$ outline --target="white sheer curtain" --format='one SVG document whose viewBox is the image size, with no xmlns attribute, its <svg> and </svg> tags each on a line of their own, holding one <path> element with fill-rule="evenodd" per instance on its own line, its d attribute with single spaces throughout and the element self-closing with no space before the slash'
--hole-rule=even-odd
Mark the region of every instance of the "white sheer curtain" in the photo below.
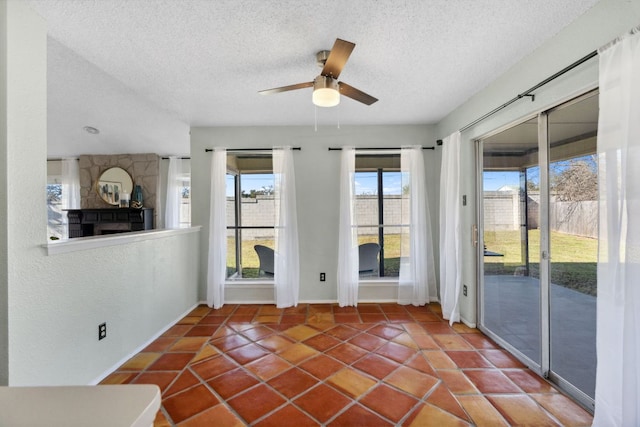
<svg viewBox="0 0 640 427">
<path fill-rule="evenodd" d="M 224 304 L 224 287 L 226 276 L 227 235 L 226 224 L 226 183 L 227 157 L 225 148 L 215 148 L 212 154 L 211 169 L 210 209 L 207 289 L 207 302 L 210 307 L 219 308 Z"/>
<path fill-rule="evenodd" d="M 62 202 L 65 209 L 80 209 L 80 180 L 79 163 L 78 159 L 62 159 Z"/>
<path fill-rule="evenodd" d="M 443 319 L 448 319 L 450 324 L 460 321 L 459 306 L 459 297 L 461 289 L 461 275 L 460 216 L 460 132 L 456 132 L 443 140 L 443 148 L 441 164 L 440 199 L 440 298 L 442 308 Z"/>
<path fill-rule="evenodd" d="M 597 319 L 597 362 L 594 426 L 640 426 L 640 303 L 640 155 L 640 27 L 599 51 L 600 84 L 598 138 L 599 182 L 599 241 Z"/>
<path fill-rule="evenodd" d="M 166 205 L 165 212 L 165 228 L 171 229 L 180 228 L 180 210 L 181 196 L 180 192 L 182 187 L 179 183 L 178 179 L 181 173 L 181 159 L 174 156 L 169 156 L 169 163 L 167 181 Z"/>
<path fill-rule="evenodd" d="M 432 237 L 428 204 L 428 196 L 425 179 L 423 151 L 421 146 L 401 147 L 401 162 L 403 197 L 402 204 L 402 222 L 409 225 L 402 228 L 401 247 L 401 260 L 399 276 L 398 303 L 403 304 L 423 305 L 432 300 L 437 300 L 437 287 L 435 275 Z"/>
<path fill-rule="evenodd" d="M 61 165 L 62 173 L 61 181 L 62 187 L 62 192 L 61 196 L 62 202 L 62 209 L 77 209 L 81 208 L 80 184 L 79 159 L 62 159 Z M 68 238 L 68 227 L 67 216 L 65 212 L 63 212 L 62 219 L 64 227 L 64 234 L 63 238 Z"/>
<path fill-rule="evenodd" d="M 275 241 L 274 278 L 276 306 L 280 308 L 297 306 L 298 302 L 300 276 L 299 269 L 299 255 L 296 198 L 295 177 L 293 159 L 293 153 L 291 147 L 274 147 L 273 154 L 273 171 L 275 180 L 274 193 L 276 220 L 275 218 Z"/>
<path fill-rule="evenodd" d="M 339 236 L 337 281 L 338 287 L 338 302 L 340 307 L 357 305 L 358 295 L 358 283 L 359 277 L 358 266 L 359 262 L 358 245 L 355 211 L 355 149 L 351 147 L 343 147 L 341 158 L 340 199 Z"/>
</svg>

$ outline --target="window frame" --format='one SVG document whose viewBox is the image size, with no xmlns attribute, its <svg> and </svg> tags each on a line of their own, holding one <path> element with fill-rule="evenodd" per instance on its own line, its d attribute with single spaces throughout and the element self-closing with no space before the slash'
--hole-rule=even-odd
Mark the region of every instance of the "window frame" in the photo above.
<svg viewBox="0 0 640 427">
<path fill-rule="evenodd" d="M 274 230 L 274 246 L 275 244 L 275 225 L 244 225 L 242 210 L 242 190 L 242 177 L 249 175 L 271 175 L 275 179 L 272 166 L 270 170 L 260 169 L 236 169 L 227 167 L 227 179 L 231 176 L 233 177 L 234 217 L 235 224 L 226 226 L 227 231 L 234 230 L 233 237 L 235 240 L 234 256 L 235 262 L 235 273 L 226 276 L 225 281 L 229 283 L 237 283 L 242 282 L 253 283 L 266 281 L 273 284 L 274 276 L 259 276 L 258 270 L 258 277 L 244 277 L 242 256 L 243 230 Z M 253 156 L 247 155 L 244 157 L 265 157 L 265 154 L 257 154 Z M 267 156 L 272 159 L 271 152 Z"/>
<path fill-rule="evenodd" d="M 398 224 L 386 224 L 384 219 L 385 215 L 384 204 L 385 200 L 384 187 L 385 182 L 384 177 L 384 173 L 398 173 L 402 178 L 402 171 L 400 165 L 384 166 L 385 163 L 393 163 L 395 158 L 400 159 L 400 153 L 393 153 L 375 154 L 363 152 L 364 153 L 356 153 L 356 158 L 355 179 L 357 180 L 358 174 L 375 172 L 376 176 L 377 220 L 378 224 L 360 224 L 357 220 L 356 229 L 377 227 L 378 231 L 377 237 L 380 248 L 378 263 L 378 277 L 359 276 L 359 282 L 367 282 L 373 280 L 383 281 L 388 280 L 397 280 L 399 277 L 399 269 L 397 275 L 387 275 L 385 271 L 385 260 L 389 261 L 385 256 L 385 227 L 392 227 L 402 229 L 402 227 L 409 227 L 411 224 L 403 224 L 402 221 Z M 358 167 L 358 157 L 380 158 L 383 166 L 378 166 L 369 165 Z M 402 181 L 401 179 L 400 195 L 402 199 Z M 356 219 L 358 218 L 358 214 L 356 210 Z M 356 200 L 359 194 L 355 194 Z"/>
</svg>

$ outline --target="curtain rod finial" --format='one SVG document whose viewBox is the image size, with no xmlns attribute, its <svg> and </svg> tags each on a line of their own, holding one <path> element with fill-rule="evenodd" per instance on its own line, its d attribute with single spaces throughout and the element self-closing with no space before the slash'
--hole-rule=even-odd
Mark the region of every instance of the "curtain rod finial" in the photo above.
<svg viewBox="0 0 640 427">
<path fill-rule="evenodd" d="M 436 142 L 437 146 L 441 146 L 443 145 L 443 141 L 442 139 L 438 139 Z"/>
</svg>

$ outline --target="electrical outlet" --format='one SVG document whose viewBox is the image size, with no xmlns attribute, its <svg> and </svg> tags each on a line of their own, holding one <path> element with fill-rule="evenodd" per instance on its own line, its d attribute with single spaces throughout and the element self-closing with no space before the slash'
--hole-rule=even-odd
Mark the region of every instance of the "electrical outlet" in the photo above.
<svg viewBox="0 0 640 427">
<path fill-rule="evenodd" d="M 326 280 L 326 275 L 323 271 L 321 274 L 320 272 L 320 281 L 323 282 Z"/>
<path fill-rule="evenodd" d="M 106 322 L 101 324 L 98 327 L 98 339 L 101 340 L 105 338 L 106 338 L 107 332 L 106 326 Z"/>
<path fill-rule="evenodd" d="M 467 294 L 467 285 L 463 285 L 463 296 L 465 296 L 466 298 Z"/>
</svg>

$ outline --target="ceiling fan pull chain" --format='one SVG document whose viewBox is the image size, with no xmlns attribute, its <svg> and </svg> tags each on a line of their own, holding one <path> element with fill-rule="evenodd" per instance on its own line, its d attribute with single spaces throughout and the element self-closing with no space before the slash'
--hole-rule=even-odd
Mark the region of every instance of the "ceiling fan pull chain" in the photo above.
<svg viewBox="0 0 640 427">
<path fill-rule="evenodd" d="M 337 129 L 340 129 L 340 106 L 338 103 L 337 110 Z"/>
<path fill-rule="evenodd" d="M 317 109 L 318 107 L 314 105 L 314 109 L 315 123 L 315 132 L 317 132 Z"/>
</svg>

